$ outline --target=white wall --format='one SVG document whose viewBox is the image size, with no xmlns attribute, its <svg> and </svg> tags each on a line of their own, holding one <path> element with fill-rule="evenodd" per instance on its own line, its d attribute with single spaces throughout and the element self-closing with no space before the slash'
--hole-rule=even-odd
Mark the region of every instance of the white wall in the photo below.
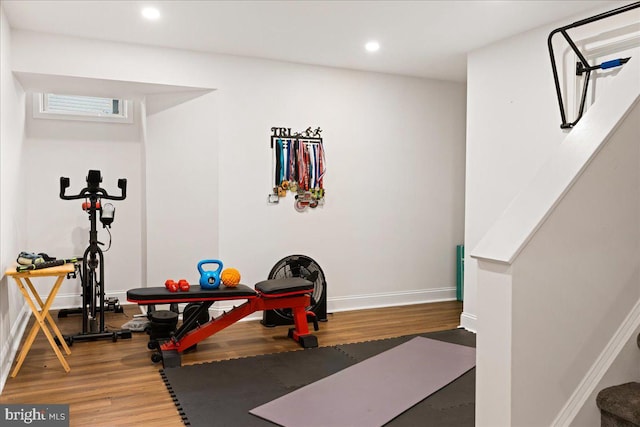
<svg viewBox="0 0 640 427">
<path fill-rule="evenodd" d="M 217 257 L 240 270 L 248 285 L 265 278 L 273 264 L 285 255 L 302 252 L 316 259 L 325 271 L 334 310 L 371 306 L 455 298 L 455 245 L 462 241 L 463 230 L 465 86 L 459 84 L 233 57 L 102 42 L 16 31 L 13 35 L 14 71 L 152 83 L 217 88 L 215 93 L 172 107 L 171 119 L 191 116 L 199 102 L 215 98 L 215 108 L 207 104 L 205 114 L 215 124 L 219 153 L 218 217 L 218 252 L 201 249 L 202 254 L 191 260 L 192 268 L 173 272 L 165 271 L 152 281 L 191 274 L 200 258 Z M 271 126 L 282 126 L 301 131 L 308 126 L 322 126 L 327 156 L 327 203 L 323 208 L 301 214 L 295 212 L 290 197 L 275 206 L 266 203 L 270 185 L 271 158 L 269 139 Z M 211 138 L 197 140 L 187 133 L 183 139 L 177 130 L 158 139 L 168 114 L 150 112 L 145 150 L 153 150 L 154 139 L 173 144 L 166 153 L 178 153 L 185 144 L 198 144 L 189 151 L 210 154 Z M 167 258 L 172 246 L 197 248 L 212 236 L 216 212 L 204 219 L 201 211 L 185 233 L 178 232 L 182 225 L 174 221 L 173 240 L 163 241 Z M 170 171 L 175 158 L 149 151 L 145 168 L 150 171 L 158 167 Z M 150 187 L 148 204 L 159 202 Z M 148 230 L 148 243 L 157 238 Z M 152 220 L 149 204 L 145 218 Z M 180 209 L 200 209 L 195 204 Z M 166 207 L 176 207 L 169 198 Z M 53 60 L 64 54 L 65 61 Z"/>
<path fill-rule="evenodd" d="M 636 105 L 634 113 L 629 116 L 533 238 L 514 263 L 512 361 L 513 423 L 520 425 L 549 425 L 581 381 L 608 342 L 640 297 L 640 194 L 638 190 L 640 150 L 637 139 L 640 134 L 640 105 Z M 637 375 L 627 381 L 638 380 Z"/>
<path fill-rule="evenodd" d="M 121 195 L 117 184 L 118 178 L 128 178 L 127 197 L 124 201 L 102 201 L 114 205 L 116 209 L 115 218 L 111 228 L 111 247 L 104 254 L 105 276 L 104 285 L 107 296 L 114 296 L 123 299 L 126 290 L 141 285 L 140 262 L 142 216 L 141 211 L 141 120 L 139 101 L 134 107 L 135 123 L 125 124 L 42 119 L 33 118 L 31 111 L 32 97 L 28 95 L 25 143 L 25 165 L 26 175 L 22 193 L 27 203 L 28 234 L 25 250 L 44 253 L 61 258 L 81 257 L 88 245 L 90 224 L 88 214 L 80 208 L 84 200 L 69 201 L 60 199 L 59 177 L 69 177 L 71 185 L 66 191 L 66 195 L 75 195 L 86 186 L 87 172 L 91 169 L 101 170 L 103 180 L 100 185 L 111 195 Z M 81 305 L 80 277 L 64 282 L 54 303 L 54 307 L 75 307 Z M 98 240 L 104 243 L 103 250 L 108 248 L 110 236 L 98 220 Z M 34 283 L 42 294 L 47 295 L 50 284 L 43 279 Z"/>
<path fill-rule="evenodd" d="M 624 69 L 614 87 L 616 91 L 600 99 L 585 118 L 563 142 L 556 154 L 540 171 L 534 180 L 512 204 L 471 255 L 479 259 L 477 378 L 476 424 L 480 426 L 510 425 L 529 426 L 570 424 L 576 414 L 589 413 L 579 418 L 595 425 L 598 419 L 595 401 L 589 399 L 599 385 L 627 374 L 625 381 L 640 381 L 640 354 L 628 352 L 640 325 L 640 176 L 640 148 L 637 143 L 640 132 L 640 82 L 636 78 L 639 64 L 635 63 Z M 557 201 L 547 201 L 545 213 L 532 227 L 521 208 L 533 207 L 536 193 L 546 192 L 555 185 L 561 185 L 566 189 Z M 495 257 L 499 241 L 508 243 L 509 233 L 503 226 L 516 223 L 519 217 L 528 227 L 529 235 L 521 246 L 515 245 L 511 256 Z M 576 162 L 584 163 L 584 169 L 568 182 L 559 181 L 553 170 L 573 169 Z M 606 381 L 600 381 L 612 365 L 611 374 Z M 584 150 L 591 153 L 585 160 L 579 153 Z"/>
<path fill-rule="evenodd" d="M 464 308 L 461 325 L 476 331 L 477 307 L 477 261 L 468 256 L 513 199 L 530 180 L 569 131 L 560 129 L 560 118 L 547 46 L 547 37 L 552 30 L 581 18 L 620 6 L 619 2 L 612 2 L 611 7 L 540 28 L 477 50 L 468 55 L 466 184 L 465 203 L 465 242 L 466 246 Z M 631 47 L 640 45 L 637 35 L 638 9 L 618 16 L 569 31 L 576 43 L 599 59 L 610 59 L 615 54 L 607 54 L 607 49 L 619 49 L 624 57 Z M 560 36 L 553 40 L 559 64 L 565 63 L 575 67 L 575 60 Z M 593 42 L 613 39 L 619 41 L 601 51 Z M 591 85 L 593 91 L 606 85 L 606 78 L 597 77 Z M 575 101 L 570 101 L 568 118 L 574 118 Z M 563 77 L 563 89 L 572 88 L 576 85 Z M 574 70 L 567 65 L 566 69 L 560 68 L 564 75 L 572 76 Z M 617 69 L 606 74 L 615 74 Z"/>
<path fill-rule="evenodd" d="M 28 309 L 15 283 L 3 274 L 6 269 L 13 265 L 18 252 L 25 246 L 27 236 L 26 201 L 22 194 L 24 188 L 23 181 L 24 176 L 21 164 L 23 157 L 23 138 L 25 102 L 24 92 L 11 73 L 12 59 L 11 34 L 2 4 L 0 2 L 0 94 L 0 177 L 0 270 L 2 274 L 0 285 L 0 387 L 1 390 L 7 377 L 25 325 Z"/>
<path fill-rule="evenodd" d="M 477 372 L 476 423 L 481 426 L 508 425 L 568 425 L 583 408 L 597 415 L 594 401 L 588 399 L 610 367 L 613 359 L 636 338 L 632 335 L 640 326 L 640 176 L 640 148 L 637 143 L 640 131 L 640 63 L 630 61 L 530 182 L 513 201 L 470 255 L 479 259 Z M 615 361 L 612 378 L 626 372 L 628 381 L 638 381 L 640 355 L 636 350 L 635 358 L 622 357 Z"/>
<path fill-rule="evenodd" d="M 152 286 L 162 286 L 167 279 L 186 279 L 196 285 L 200 276 L 195 266 L 199 260 L 219 257 L 218 190 L 218 173 L 217 110 L 215 93 L 210 93 L 147 116 L 145 148 L 146 178 L 146 237 L 147 254 L 146 258 L 147 278 L 145 284 Z M 148 109 L 154 112 L 158 96 L 149 96 L 146 101 Z"/>
<path fill-rule="evenodd" d="M 308 254 L 321 265 L 327 278 L 331 310 L 454 298 L 455 270 L 455 246 L 461 240 L 463 216 L 464 87 L 456 84 L 383 75 L 252 61 L 238 70 L 220 90 L 220 251 L 222 259 L 239 268 L 251 282 L 264 279 L 273 265 L 282 257 L 296 253 Z M 326 202 L 323 207 L 300 214 L 295 211 L 291 194 L 275 206 L 265 203 L 271 180 L 269 130 L 273 125 L 302 130 L 309 126 L 322 127 L 327 161 Z"/>
</svg>

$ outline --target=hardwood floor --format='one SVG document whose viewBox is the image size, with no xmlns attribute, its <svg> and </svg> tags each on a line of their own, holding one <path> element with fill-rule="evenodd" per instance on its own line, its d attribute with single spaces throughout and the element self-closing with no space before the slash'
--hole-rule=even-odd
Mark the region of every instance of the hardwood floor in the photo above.
<svg viewBox="0 0 640 427">
<path fill-rule="evenodd" d="M 0 397 L 0 404 L 70 404 L 70 426 L 182 426 L 182 422 L 158 372 L 161 366 L 152 364 L 147 346 L 148 335 L 136 332 L 130 340 L 83 342 L 75 343 L 71 348 L 72 354 L 66 358 L 72 370 L 66 374 L 43 335 L 40 331 L 35 342 L 16 378 L 8 378 Z M 328 314 L 328 322 L 320 323 L 320 331 L 316 332 L 320 346 L 325 346 L 387 338 L 404 335 L 452 329 L 459 325 L 462 303 L 451 301 L 436 303 Z M 287 337 L 288 326 L 265 328 L 257 321 L 248 321 L 235 324 L 198 344 L 198 350 L 182 356 L 183 365 L 301 349 L 298 345 Z M 137 305 L 127 305 L 121 314 L 107 313 L 107 326 L 117 330 L 135 314 L 139 313 Z M 81 329 L 81 319 L 78 315 L 56 320 L 63 334 L 75 334 Z"/>
</svg>

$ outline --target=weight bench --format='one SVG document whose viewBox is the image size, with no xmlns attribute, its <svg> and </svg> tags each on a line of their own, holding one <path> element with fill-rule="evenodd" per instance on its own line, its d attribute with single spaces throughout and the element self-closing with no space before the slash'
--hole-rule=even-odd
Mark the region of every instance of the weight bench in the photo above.
<svg viewBox="0 0 640 427">
<path fill-rule="evenodd" d="M 291 309 L 295 327 L 289 330 L 289 335 L 304 348 L 313 348 L 318 346 L 317 337 L 309 333 L 308 314 L 314 321 L 314 329 L 318 330 L 317 322 L 314 313 L 307 311 L 314 286 L 312 282 L 298 277 L 288 278 L 262 281 L 255 285 L 255 290 L 241 284 L 235 287 L 226 287 L 222 285 L 217 289 L 203 289 L 199 286 L 191 286 L 188 292 L 171 292 L 164 287 L 139 288 L 127 291 L 127 301 L 143 305 L 201 302 L 199 309 L 191 314 L 181 325 L 170 340 L 160 345 L 160 352 L 152 354 L 152 361 L 156 363 L 162 361 L 165 368 L 181 366 L 180 354 L 199 342 L 251 314 L 257 311 L 280 309 Z M 197 325 L 197 320 L 217 301 L 241 300 L 248 300 L 241 305 L 201 325 Z"/>
</svg>

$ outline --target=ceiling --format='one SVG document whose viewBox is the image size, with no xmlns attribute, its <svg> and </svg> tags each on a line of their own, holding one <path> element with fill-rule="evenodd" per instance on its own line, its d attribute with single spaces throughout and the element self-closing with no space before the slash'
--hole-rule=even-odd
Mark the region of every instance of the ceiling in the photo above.
<svg viewBox="0 0 640 427">
<path fill-rule="evenodd" d="M 253 57 L 464 82 L 466 78 L 466 53 L 477 48 L 548 23 L 561 22 L 583 12 L 615 8 L 630 2 L 580 0 L 454 1 L 178 1 L 159 0 L 139 1 L 93 1 L 1 0 L 11 28 L 105 40 Z M 162 17 L 156 21 L 146 21 L 141 15 L 142 6 L 156 6 Z M 374 54 L 364 51 L 364 44 L 373 38 L 381 44 L 380 50 Z"/>
</svg>

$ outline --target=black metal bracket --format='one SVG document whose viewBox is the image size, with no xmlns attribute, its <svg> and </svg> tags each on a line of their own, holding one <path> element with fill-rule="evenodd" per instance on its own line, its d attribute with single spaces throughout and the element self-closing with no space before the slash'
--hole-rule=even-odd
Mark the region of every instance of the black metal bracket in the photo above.
<svg viewBox="0 0 640 427">
<path fill-rule="evenodd" d="M 607 69 L 617 67 L 622 65 L 626 63 L 630 60 L 630 56 L 626 58 L 621 58 L 604 62 L 598 65 L 586 67 L 580 62 L 576 62 L 576 75 L 579 76 L 584 73 L 600 69 Z"/>
<path fill-rule="evenodd" d="M 321 135 L 322 129 L 319 127 L 315 129 L 309 127 L 303 132 L 299 132 L 291 133 L 291 128 L 276 127 L 272 127 L 271 130 L 270 145 L 273 150 L 274 145 L 274 141 L 281 139 L 285 140 L 287 139 L 296 140 L 300 140 L 306 143 L 322 143 L 322 139 Z"/>
<path fill-rule="evenodd" d="M 563 129 L 569 129 L 576 125 L 583 115 L 591 72 L 600 69 L 607 69 L 623 65 L 631 58 L 621 58 L 603 62 L 602 64 L 591 66 L 587 60 L 567 33 L 567 30 L 578 27 L 626 12 L 636 8 L 640 7 L 640 2 L 636 2 L 619 8 L 577 21 L 569 25 L 558 28 L 552 31 L 549 35 L 547 41 L 556 91 L 562 122 L 560 126 Z M 584 79 L 580 105 L 577 117 L 573 122 L 567 122 L 563 99 L 552 43 L 553 36 L 559 33 L 562 35 L 579 59 L 576 66 L 576 75 L 586 74 Z"/>
</svg>

